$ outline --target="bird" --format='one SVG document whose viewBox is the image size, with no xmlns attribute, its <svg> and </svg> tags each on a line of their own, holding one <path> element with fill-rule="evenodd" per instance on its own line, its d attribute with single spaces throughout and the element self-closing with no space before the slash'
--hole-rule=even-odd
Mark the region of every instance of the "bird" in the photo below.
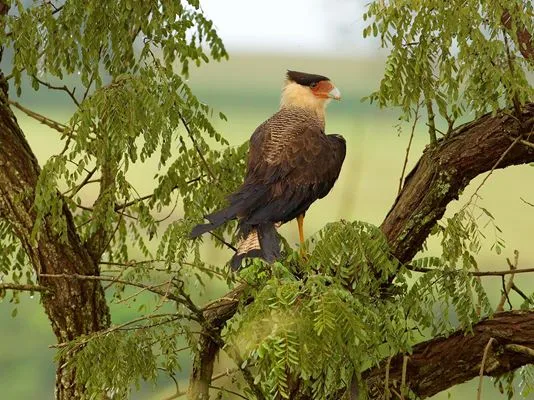
<svg viewBox="0 0 534 400">
<path fill-rule="evenodd" d="M 341 92 L 326 76 L 296 71 L 288 69 L 282 90 L 279 110 L 255 129 L 250 139 L 246 172 L 243 184 L 228 197 L 229 203 L 227 207 L 206 216 L 208 223 L 200 224 L 192 229 L 190 236 L 194 238 L 214 229 L 233 219 L 238 219 L 238 243 L 236 252 L 230 261 L 230 266 L 235 270 L 239 269 L 244 258 L 260 257 L 270 264 L 281 257 L 280 240 L 276 229 L 282 224 L 297 218 L 301 252 L 304 247 L 304 215 L 312 203 L 328 194 L 339 176 L 346 153 L 346 140 L 339 134 L 325 134 L 325 113 L 327 104 L 333 99 L 341 100 Z"/>
</svg>

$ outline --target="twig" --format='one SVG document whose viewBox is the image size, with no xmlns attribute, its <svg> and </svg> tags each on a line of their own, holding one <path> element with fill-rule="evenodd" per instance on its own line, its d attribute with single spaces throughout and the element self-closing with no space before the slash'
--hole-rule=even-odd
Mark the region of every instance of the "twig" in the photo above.
<svg viewBox="0 0 534 400">
<path fill-rule="evenodd" d="M 521 143 L 529 147 L 534 148 L 534 144 L 530 142 L 523 139 L 521 139 L 520 142 Z"/>
<path fill-rule="evenodd" d="M 256 397 L 257 400 L 266 400 L 266 399 L 262 392 L 260 388 L 256 383 L 254 377 L 246 366 L 243 367 L 244 361 L 241 357 L 237 351 L 233 351 L 233 356 L 229 353 L 228 349 L 224 348 L 225 352 L 231 357 L 238 367 L 248 385 Z"/>
<path fill-rule="evenodd" d="M 211 380 L 212 382 L 226 376 L 228 376 L 238 371 L 238 369 L 232 369 L 228 370 L 228 368 L 226 371 L 213 376 L 212 376 Z"/>
<path fill-rule="evenodd" d="M 44 286 L 38 285 L 25 284 L 3 283 L 4 284 L 0 284 L 0 291 L 5 290 L 27 291 L 34 292 L 43 292 L 50 291 L 50 288 Z"/>
<path fill-rule="evenodd" d="M 162 318 L 167 317 L 173 317 L 168 321 L 170 322 L 177 319 L 183 319 L 181 318 L 191 319 L 191 316 L 186 314 L 170 313 L 166 313 L 164 314 L 160 314 L 144 316 L 134 319 L 118 325 L 113 326 L 101 331 L 96 332 L 96 333 L 90 336 L 87 336 L 82 340 L 80 342 L 76 343 L 77 347 L 81 346 L 87 343 L 91 340 L 98 337 L 108 334 L 115 331 L 120 330 L 125 327 L 145 320 L 149 320 Z M 66 346 L 71 342 L 64 342 L 53 345 L 48 346 L 51 348 L 61 348 Z"/>
<path fill-rule="evenodd" d="M 67 158 L 67 162 L 69 162 L 77 167 L 79 167 L 79 163 L 76 162 L 72 160 L 68 159 Z M 83 166 L 83 170 L 88 173 L 91 171 L 84 167 Z"/>
<path fill-rule="evenodd" d="M 42 115 L 23 106 L 19 103 L 15 101 L 9 100 L 8 99 L 8 103 L 23 112 L 27 115 L 34 119 L 51 128 L 61 133 L 65 134 L 67 131 L 67 126 Z"/>
<path fill-rule="evenodd" d="M 75 89 L 69 89 L 66 85 L 60 86 L 56 86 L 42 80 L 37 77 L 37 76 L 33 75 L 32 77 L 38 82 L 42 85 L 43 85 L 49 88 L 49 89 L 62 91 L 66 92 L 73 101 L 78 108 L 80 105 L 79 101 L 77 99 L 74 94 L 75 93 Z"/>
<path fill-rule="evenodd" d="M 399 195 L 401 191 L 405 173 L 409 157 L 409 155 L 414 135 L 415 130 L 419 117 L 419 110 L 420 104 L 418 103 L 416 108 L 415 113 L 414 121 L 412 125 L 411 132 L 408 145 L 406 149 L 406 152 L 404 161 L 401 174 L 399 181 L 398 194 L 396 195 Z"/>
<path fill-rule="evenodd" d="M 495 340 L 492 336 L 485 347 L 483 355 L 479 373 L 479 383 L 477 391 L 477 400 L 481 400 L 482 391 L 483 375 L 484 373 L 487 356 L 491 347 L 492 344 Z"/>
<path fill-rule="evenodd" d="M 389 356 L 386 365 L 385 377 L 384 382 L 384 400 L 389 400 L 391 395 L 389 385 L 389 378 L 391 359 L 392 361 L 393 356 Z"/>
<path fill-rule="evenodd" d="M 120 266 L 127 268 L 131 267 L 134 268 L 138 267 L 143 264 L 154 263 L 158 262 L 161 263 L 165 262 L 167 260 L 157 259 L 147 260 L 138 262 L 132 261 L 124 263 L 114 262 L 109 262 L 99 261 L 99 264 L 105 265 Z M 222 277 L 226 279 L 228 275 L 222 272 L 216 271 L 209 268 L 198 265 L 184 261 L 178 262 L 179 266 L 188 266 L 199 270 L 207 274 L 214 274 Z M 169 273 L 179 273 L 179 269 L 161 268 L 151 268 L 151 271 L 155 271 Z M 115 273 L 121 273 L 125 269 L 115 270 L 108 269 L 106 272 Z"/>
<path fill-rule="evenodd" d="M 534 350 L 528 347 L 516 344 L 506 344 L 508 345 L 504 345 L 505 349 L 509 350 L 526 355 L 532 358 L 534 358 Z"/>
<path fill-rule="evenodd" d="M 140 202 L 153 197 L 155 195 L 153 194 L 149 194 L 151 195 L 146 195 L 141 197 L 125 203 L 116 205 L 114 208 L 115 211 L 119 211 L 136 204 Z"/>
<path fill-rule="evenodd" d="M 179 117 L 185 128 L 187 132 L 189 137 L 192 142 L 195 149 L 206 169 L 206 170 L 213 180 L 214 183 L 218 184 L 215 176 L 200 149 L 187 123 L 184 118 L 180 113 Z"/>
<path fill-rule="evenodd" d="M 461 211 L 465 210 L 466 207 L 471 203 L 473 199 L 478 193 L 478 192 L 481 188 L 486 182 L 492 174 L 494 171 L 500 164 L 515 145 L 519 142 L 520 138 L 519 136 L 514 139 L 514 140 L 502 154 L 492 167 L 490 171 L 486 175 L 475 191 L 471 196 L 466 204 L 462 207 Z"/>
<path fill-rule="evenodd" d="M 182 394 L 180 393 L 184 393 L 186 392 L 181 392 L 179 388 L 179 384 L 177 380 L 170 371 L 164 368 L 159 367 L 158 369 L 163 371 L 168 373 L 166 374 L 174 381 L 176 389 L 176 393 L 170 397 L 165 398 L 168 399 L 170 399 L 177 398 L 173 396 L 180 395 Z"/>
<path fill-rule="evenodd" d="M 89 172 L 83 181 L 75 188 L 74 189 L 71 195 L 69 195 L 69 198 L 73 198 L 85 185 L 89 183 L 91 178 L 95 173 L 97 170 L 97 166 L 90 171 Z M 100 179 L 92 181 L 92 182 L 96 182 L 100 181 Z M 68 191 L 64 193 L 64 194 L 68 193 Z"/>
<path fill-rule="evenodd" d="M 510 270 L 484 271 L 469 271 L 468 274 L 472 276 L 502 276 L 510 274 L 530 273 L 534 272 L 534 268 L 524 268 L 512 271 Z M 435 272 L 437 269 L 432 268 L 416 267 L 412 265 L 406 265 L 405 267 L 410 270 L 416 272 L 426 273 L 431 272 Z"/>
<path fill-rule="evenodd" d="M 428 123 L 430 140 L 430 144 L 433 145 L 437 143 L 436 131 L 435 120 L 435 116 L 433 111 L 432 102 L 430 98 L 425 93 L 425 104 L 427 111 L 428 119 Z"/>
<path fill-rule="evenodd" d="M 115 277 L 97 276 L 91 275 L 69 274 L 39 274 L 39 277 L 50 278 L 73 279 L 96 281 L 112 282 L 125 285 L 141 288 L 161 296 L 166 296 L 170 299 L 184 305 L 188 306 L 187 301 L 171 293 L 167 293 L 158 289 L 152 285 L 147 285 L 129 281 L 117 279 Z"/>
<path fill-rule="evenodd" d="M 534 204 L 527 201 L 521 197 L 520 196 L 520 200 L 524 202 L 526 204 L 532 207 L 534 207 Z"/>
<path fill-rule="evenodd" d="M 176 321 L 180 319 L 189 319 L 191 318 L 183 315 L 177 315 L 176 317 L 172 318 L 170 318 L 167 320 L 141 326 L 131 327 L 124 327 L 117 330 L 124 331 L 130 331 L 144 329 L 148 329 L 156 327 Z M 179 349 L 175 351 L 176 353 L 183 350 L 184 349 Z M 155 315 L 152 313 L 148 315 L 150 316 Z"/>
<path fill-rule="evenodd" d="M 400 391 L 401 389 L 401 395 L 399 399 L 404 400 L 404 394 L 406 390 L 406 384 L 407 366 L 409 358 L 406 354 L 403 357 L 402 373 L 401 382 L 401 386 Z"/>
<path fill-rule="evenodd" d="M 207 323 L 202 310 L 198 307 L 195 304 L 190 297 L 185 291 L 184 286 L 184 281 L 174 278 L 170 281 L 184 300 L 181 303 L 184 305 L 192 312 L 197 316 L 197 321 L 207 330 L 213 335 L 213 329 L 211 329 Z M 219 335 L 215 335 L 217 336 L 213 338 L 221 344 L 222 340 Z"/>
<path fill-rule="evenodd" d="M 533 304 L 532 300 L 514 283 L 512 285 L 512 290 L 513 290 L 528 303 L 531 305 Z"/>
<path fill-rule="evenodd" d="M 153 192 L 152 194 L 146 195 L 122 204 L 119 204 L 115 206 L 115 211 L 118 211 L 136 204 L 142 201 L 152 198 L 155 194 Z M 202 174 L 201 176 L 191 179 L 188 181 L 186 181 L 186 184 L 190 184 L 199 181 L 203 176 Z M 180 186 L 176 185 L 171 189 L 171 192 L 175 190 Z"/>
<path fill-rule="evenodd" d="M 183 396 L 187 394 L 187 391 L 182 391 L 184 392 L 178 392 L 170 396 L 164 398 L 161 400 L 173 400 Z"/>
<path fill-rule="evenodd" d="M 210 231 L 209 233 L 216 239 L 225 245 L 229 248 L 236 252 L 237 252 L 238 249 L 234 246 L 228 242 L 226 241 L 221 237 L 214 233 Z"/>
<path fill-rule="evenodd" d="M 223 391 L 234 395 L 244 399 L 247 400 L 248 400 L 247 397 L 244 396 L 237 392 L 227 389 L 223 387 L 218 387 L 210 385 L 209 387 L 212 389 Z"/>
<path fill-rule="evenodd" d="M 443 137 L 447 136 L 447 133 L 446 133 L 442 131 L 436 127 L 432 128 Z M 430 124 L 426 123 L 425 124 L 426 126 L 430 128 L 431 126 Z"/>
<path fill-rule="evenodd" d="M 482 313 L 482 300 L 483 299 L 479 298 L 477 303 L 475 311 L 477 316 L 480 317 Z M 482 281 L 480 276 L 476 276 L 475 278 L 479 285 L 482 285 Z M 475 264 L 474 267 L 475 272 L 480 272 L 478 267 L 479 266 Z"/>
<path fill-rule="evenodd" d="M 82 97 L 82 102 L 87 98 L 90 88 L 95 78 L 96 73 L 97 75 L 98 65 L 99 60 L 100 62 L 102 52 L 104 45 L 102 44 L 99 49 L 98 55 L 98 59 L 96 65 L 97 65 L 97 69 L 92 72 L 88 84 L 84 93 Z"/>
<path fill-rule="evenodd" d="M 508 65 L 511 75 L 515 74 L 514 73 L 514 69 L 512 61 L 508 39 L 505 29 L 503 28 L 502 30 L 506 52 Z M 512 101 L 514 109 L 515 115 L 518 119 L 521 117 L 521 108 L 519 100 L 517 93 L 513 93 L 512 97 Z"/>
<path fill-rule="evenodd" d="M 136 297 L 137 296 L 143 292 L 149 290 L 146 288 L 142 288 L 137 291 L 131 295 L 121 299 L 114 304 L 118 304 L 126 302 L 132 298 Z M 169 280 L 159 284 L 151 286 L 151 288 L 157 288 L 165 285 L 169 285 L 171 281 Z M 106 289 L 112 284 L 116 282 L 116 280 L 112 282 L 106 287 Z"/>
<path fill-rule="evenodd" d="M 518 263 L 519 252 L 516 249 L 514 252 L 514 263 L 512 264 L 508 258 L 507 260 L 511 273 L 507 284 L 505 284 L 504 275 L 502 276 L 502 280 L 503 292 L 500 300 L 496 308 L 495 312 L 500 312 L 504 311 L 504 305 L 507 300 L 511 310 L 513 308 L 508 295 L 513 286 L 514 282 L 513 282 Z"/>
</svg>

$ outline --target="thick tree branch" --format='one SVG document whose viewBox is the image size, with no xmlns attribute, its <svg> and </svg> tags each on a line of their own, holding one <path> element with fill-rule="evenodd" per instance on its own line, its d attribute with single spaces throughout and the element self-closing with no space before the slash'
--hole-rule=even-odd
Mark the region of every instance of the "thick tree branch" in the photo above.
<svg viewBox="0 0 534 400">
<path fill-rule="evenodd" d="M 446 389 L 474 378 L 479 375 L 485 348 L 492 337 L 492 350 L 487 353 L 484 371 L 484 375 L 496 377 L 504 373 L 534 362 L 534 311 L 514 311 L 495 314 L 493 318 L 484 320 L 475 325 L 472 333 L 462 330 L 456 331 L 447 338 L 439 337 L 416 345 L 408 358 L 406 369 L 406 388 L 422 398 L 428 398 Z M 384 379 L 388 360 L 384 360 L 379 366 L 366 371 L 363 375 L 368 384 L 371 399 L 383 399 Z M 402 380 L 404 354 L 398 354 L 389 362 L 389 386 L 399 390 Z"/>
<path fill-rule="evenodd" d="M 409 262 L 421 248 L 435 223 L 442 217 L 448 204 L 452 201 L 458 199 L 460 193 L 472 179 L 479 175 L 494 169 L 534 162 L 534 148 L 518 143 L 510 148 L 512 141 L 533 130 L 534 102 L 524 106 L 520 120 L 504 112 L 494 115 L 488 114 L 456 129 L 445 139 L 438 141 L 437 145 L 427 149 L 414 168 L 407 177 L 403 188 L 381 226 L 394 255 L 402 262 Z M 506 151 L 505 157 L 501 158 Z"/>
</svg>

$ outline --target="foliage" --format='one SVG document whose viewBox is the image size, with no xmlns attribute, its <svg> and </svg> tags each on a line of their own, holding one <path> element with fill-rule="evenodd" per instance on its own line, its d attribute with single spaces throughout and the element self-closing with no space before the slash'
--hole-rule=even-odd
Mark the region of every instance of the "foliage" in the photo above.
<svg viewBox="0 0 534 400">
<path fill-rule="evenodd" d="M 245 360 L 257 370 L 256 378 L 270 399 L 291 398 L 291 383 L 298 377 L 302 385 L 299 390 L 315 398 L 333 398 L 356 375 L 390 355 L 410 351 L 411 347 L 423 335 L 448 333 L 455 327 L 451 322 L 451 311 L 464 327 L 478 320 L 480 307 L 485 314 L 492 312 L 487 297 L 479 282 L 467 273 L 470 266 L 460 269 L 456 268 L 457 257 L 425 258 L 414 262 L 414 267 L 431 267 L 436 269 L 417 278 L 392 258 L 382 233 L 377 227 L 357 221 L 328 224 L 314 239 L 309 258 L 304 264 L 297 254 L 290 254 L 286 260 L 270 267 L 257 263 L 241 273 L 253 288 L 254 301 L 231 320 L 226 332 L 226 344 L 233 351 L 238 351 Z M 396 289 L 388 293 L 381 293 L 381 288 L 391 274 L 400 268 L 396 278 Z"/>
<path fill-rule="evenodd" d="M 445 132 L 450 132 L 454 121 L 467 114 L 474 113 L 478 115 L 517 103 L 522 105 L 534 96 L 534 90 L 527 80 L 528 73 L 533 71 L 534 64 L 520 55 L 520 43 L 517 33 L 519 28 L 534 31 L 533 3 L 520 0 L 498 1 L 486 0 L 450 1 L 428 0 L 413 0 L 401 1 L 392 0 L 372 2 L 363 18 L 371 21 L 364 31 L 364 36 L 372 35 L 380 38 L 382 46 L 390 49 L 379 90 L 368 98 L 382 106 L 399 106 L 404 120 L 414 119 L 416 109 L 420 103 L 426 108 L 429 126 L 433 129 L 433 116 L 436 112 L 449 124 Z M 510 14 L 512 29 L 505 29 L 501 19 L 506 11 Z"/>
<path fill-rule="evenodd" d="M 155 384 L 162 371 L 171 376 L 178 372 L 180 368 L 180 358 L 183 354 L 184 349 L 182 336 L 190 335 L 188 328 L 181 325 L 177 316 L 171 313 L 152 315 L 136 324 L 130 324 L 90 337 L 79 337 L 58 350 L 57 356 L 58 360 L 68 354 L 72 354 L 70 361 L 65 367 L 69 370 L 76 370 L 77 378 L 87 389 L 87 398 L 96 398 L 101 393 L 106 393 L 110 398 L 117 399 L 128 398 L 133 388 L 139 389 L 141 380 L 148 381 Z"/>
</svg>

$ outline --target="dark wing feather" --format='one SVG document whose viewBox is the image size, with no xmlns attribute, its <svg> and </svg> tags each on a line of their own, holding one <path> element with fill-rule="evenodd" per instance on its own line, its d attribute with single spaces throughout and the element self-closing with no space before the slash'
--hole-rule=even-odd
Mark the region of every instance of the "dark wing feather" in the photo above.
<svg viewBox="0 0 534 400">
<path fill-rule="evenodd" d="M 346 153 L 345 140 L 341 136 L 324 134 L 322 123 L 313 112 L 295 107 L 281 110 L 258 128 L 251 138 L 247 174 L 244 184 L 231 198 L 231 203 L 235 203 L 248 193 L 260 192 L 264 194 L 253 203 L 248 203 L 246 208 L 241 210 L 242 224 L 256 225 L 265 222 L 286 222 L 305 212 L 314 201 L 325 196 L 331 189 L 339 174 Z"/>
<path fill-rule="evenodd" d="M 249 209 L 245 221 L 249 224 L 256 224 L 267 221 L 274 222 L 287 222 L 304 213 L 315 200 L 322 198 L 328 194 L 338 177 L 345 157 L 346 149 L 344 138 L 336 135 L 325 135 L 317 124 L 312 124 L 303 128 L 298 134 L 291 136 L 274 162 L 269 162 L 269 154 L 265 154 L 250 174 L 247 180 L 257 186 L 265 186 L 269 188 L 268 194 L 257 203 L 253 209 Z"/>
</svg>

